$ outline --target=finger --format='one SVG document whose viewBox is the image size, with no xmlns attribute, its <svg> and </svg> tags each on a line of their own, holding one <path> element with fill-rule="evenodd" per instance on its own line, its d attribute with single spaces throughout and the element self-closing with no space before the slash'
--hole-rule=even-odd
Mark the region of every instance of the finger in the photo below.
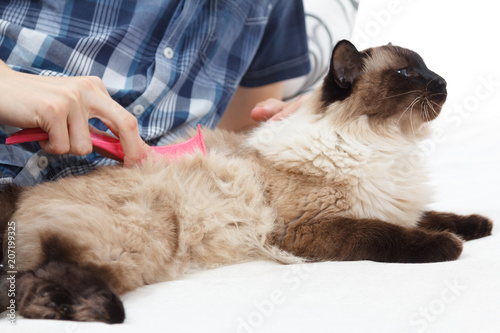
<svg viewBox="0 0 500 333">
<path fill-rule="evenodd" d="M 276 120 L 280 120 L 287 117 L 298 110 L 310 96 L 308 93 L 307 95 L 303 95 L 301 96 L 296 100 L 287 104 L 283 109 L 282 111 L 274 115 L 269 119 L 273 121 Z"/>
<path fill-rule="evenodd" d="M 109 138 L 117 139 L 117 137 L 113 135 L 108 133 L 108 132 L 100 130 L 93 126 L 89 124 L 88 126 L 89 130 L 89 132 L 101 135 L 102 136 L 111 137 Z"/>
<path fill-rule="evenodd" d="M 252 119 L 258 122 L 266 121 L 271 118 L 275 115 L 282 111 L 286 104 L 285 102 L 274 99 L 268 99 L 268 100 L 258 103 L 255 108 L 251 110 L 251 115 Z"/>
<path fill-rule="evenodd" d="M 70 147 L 69 153 L 80 155 L 86 155 L 92 153 L 92 144 L 90 136 L 87 115 L 81 112 L 72 112 L 68 121 L 68 131 L 69 135 Z"/>
<path fill-rule="evenodd" d="M 261 122 L 265 121 L 273 116 L 277 113 L 279 112 L 279 110 L 268 108 L 270 107 L 257 107 L 251 110 L 251 117 L 254 121 Z"/>
<path fill-rule="evenodd" d="M 286 104 L 286 103 L 279 99 L 273 98 L 269 98 L 256 104 L 256 107 L 270 106 L 280 108 L 284 107 Z"/>
<path fill-rule="evenodd" d="M 113 154 L 101 148 L 94 146 L 93 148 L 95 152 L 96 152 L 102 156 L 121 162 L 123 162 L 123 159 L 119 158 Z M 102 131 L 98 129 L 93 126 L 89 125 L 89 130 L 91 133 L 95 133 L 101 135 L 99 136 L 104 136 L 116 139 L 116 137 L 104 131 Z"/>
<path fill-rule="evenodd" d="M 139 134 L 137 119 L 127 111 L 117 104 L 114 107 L 124 110 L 116 113 L 116 117 L 110 119 L 109 123 L 104 122 L 110 129 L 120 140 L 124 154 L 125 154 L 124 161 L 125 166 L 130 166 L 139 163 L 146 158 L 151 149 L 141 138 Z"/>
<path fill-rule="evenodd" d="M 67 122 L 59 122 L 55 121 L 49 128 L 43 127 L 41 128 L 48 132 L 49 138 L 47 141 L 40 141 L 39 143 L 42 149 L 46 152 L 50 154 L 64 154 L 69 152 L 70 148 L 69 135 L 67 126 Z"/>
<path fill-rule="evenodd" d="M 40 144 L 42 148 L 47 152 L 54 154 L 60 154 L 69 153 L 79 155 L 86 155 L 92 152 L 92 145 L 89 132 L 88 123 L 88 113 L 84 111 L 86 107 L 79 103 L 74 103 L 70 102 L 66 103 L 55 103 L 58 107 L 53 109 L 57 112 L 52 112 L 50 117 L 44 119 L 45 124 L 40 126 L 47 131 L 49 135 L 49 141 Z"/>
<path fill-rule="evenodd" d="M 81 83 L 85 85 L 89 88 L 82 91 L 82 96 L 90 109 L 88 118 L 96 117 L 105 123 L 108 128 L 120 139 L 123 151 L 125 155 L 124 161 L 126 166 L 138 163 L 145 158 L 151 149 L 144 142 L 140 137 L 136 118 L 111 98 L 104 85 L 101 79 L 94 77 L 85 77 Z"/>
<path fill-rule="evenodd" d="M 99 100 L 95 101 L 92 110 L 92 116 L 98 118 L 105 123 L 108 128 L 120 139 L 123 151 L 125 155 L 124 162 L 126 167 L 138 163 L 147 157 L 147 153 L 152 149 L 140 138 L 137 119 L 108 96 L 103 94 Z"/>
</svg>

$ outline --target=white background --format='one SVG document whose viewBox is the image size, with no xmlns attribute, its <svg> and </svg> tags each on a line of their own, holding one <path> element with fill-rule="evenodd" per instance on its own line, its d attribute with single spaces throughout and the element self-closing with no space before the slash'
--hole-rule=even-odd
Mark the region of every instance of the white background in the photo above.
<svg viewBox="0 0 500 333">
<path fill-rule="evenodd" d="M 26 320 L 18 319 L 17 326 L 9 326 L 5 318 L 0 318 L 0 332 L 274 332 L 500 332 L 500 236 L 495 228 L 493 236 L 466 243 L 462 257 L 455 262 L 417 265 L 388 264 L 369 262 L 335 262 L 306 265 L 281 266 L 273 263 L 259 262 L 227 267 L 197 274 L 182 280 L 145 287 L 123 297 L 128 319 L 123 325 Z M 455 1 L 451 0 L 377 1 L 362 1 L 353 41 L 361 49 L 389 42 L 418 51 L 429 67 L 447 80 L 449 96 L 446 106 L 434 125 L 439 135 L 428 143 L 427 157 L 430 163 L 433 181 L 437 191 L 435 209 L 465 213 L 478 212 L 500 222 L 500 85 L 499 48 L 500 17 L 494 1 Z"/>
</svg>

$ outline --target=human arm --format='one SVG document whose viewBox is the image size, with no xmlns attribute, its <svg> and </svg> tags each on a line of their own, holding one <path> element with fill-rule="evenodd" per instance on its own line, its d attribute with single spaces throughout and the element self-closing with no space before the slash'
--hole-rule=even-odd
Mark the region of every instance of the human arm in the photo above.
<svg viewBox="0 0 500 333">
<path fill-rule="evenodd" d="M 92 145 L 89 132 L 88 118 L 97 118 L 102 120 L 115 135 L 119 137 L 125 154 L 125 164 L 131 164 L 139 162 L 147 152 L 148 148 L 139 135 L 137 121 L 134 117 L 111 98 L 101 80 L 96 77 L 48 77 L 16 72 L 0 60 L 0 123 L 12 126 L 27 128 L 39 127 L 49 133 L 49 141 L 39 142 L 43 150 L 49 153 L 58 154 L 70 153 L 84 156 L 92 151 Z"/>
<path fill-rule="evenodd" d="M 277 82 L 265 86 L 252 88 L 246 87 L 239 87 L 219 123 L 218 127 L 229 130 L 236 131 L 247 130 L 255 127 L 258 123 L 269 119 L 273 120 L 277 120 L 290 114 L 297 110 L 302 104 L 307 99 L 308 95 L 304 95 L 293 102 L 286 102 L 282 101 L 284 82 Z"/>
<path fill-rule="evenodd" d="M 277 113 L 283 110 L 288 104 L 281 102 L 284 96 L 285 81 L 306 75 L 310 70 L 310 63 L 303 5 L 302 0 L 280 0 L 273 4 L 263 35 L 258 48 L 240 82 L 236 92 L 220 121 L 220 127 L 233 130 L 248 129 L 256 125 L 259 121 L 263 121 L 273 117 Z"/>
<path fill-rule="evenodd" d="M 232 99 L 222 117 L 218 125 L 221 128 L 234 131 L 247 130 L 257 125 L 258 121 L 264 120 L 263 118 L 255 119 L 251 116 L 251 111 L 261 102 L 273 98 L 277 100 L 281 100 L 283 92 L 283 82 L 278 82 L 260 87 L 244 87 L 240 86 L 236 91 Z"/>
</svg>

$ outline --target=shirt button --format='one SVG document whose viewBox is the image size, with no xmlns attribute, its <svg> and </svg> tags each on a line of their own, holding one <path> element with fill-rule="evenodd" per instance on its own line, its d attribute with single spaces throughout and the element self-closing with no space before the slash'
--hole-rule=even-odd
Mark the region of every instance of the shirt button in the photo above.
<svg viewBox="0 0 500 333">
<path fill-rule="evenodd" d="M 168 59 L 172 59 L 174 55 L 174 52 L 172 48 L 168 47 L 166 49 L 165 47 L 163 54 L 164 52 L 164 56 Z"/>
<path fill-rule="evenodd" d="M 46 156 L 42 156 L 38 159 L 37 164 L 40 169 L 43 169 L 47 167 L 49 163 L 48 158 Z"/>
<path fill-rule="evenodd" d="M 138 104 L 133 107 L 132 112 L 135 116 L 140 116 L 144 113 L 145 109 L 143 105 L 139 104 Z"/>
</svg>

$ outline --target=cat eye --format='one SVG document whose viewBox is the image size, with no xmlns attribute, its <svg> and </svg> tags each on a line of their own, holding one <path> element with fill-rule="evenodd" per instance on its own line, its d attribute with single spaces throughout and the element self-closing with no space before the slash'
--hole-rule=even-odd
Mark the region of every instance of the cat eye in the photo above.
<svg viewBox="0 0 500 333">
<path fill-rule="evenodd" d="M 407 68 L 404 68 L 397 70 L 397 73 L 405 76 L 409 76 L 409 72 L 408 72 Z"/>
</svg>

